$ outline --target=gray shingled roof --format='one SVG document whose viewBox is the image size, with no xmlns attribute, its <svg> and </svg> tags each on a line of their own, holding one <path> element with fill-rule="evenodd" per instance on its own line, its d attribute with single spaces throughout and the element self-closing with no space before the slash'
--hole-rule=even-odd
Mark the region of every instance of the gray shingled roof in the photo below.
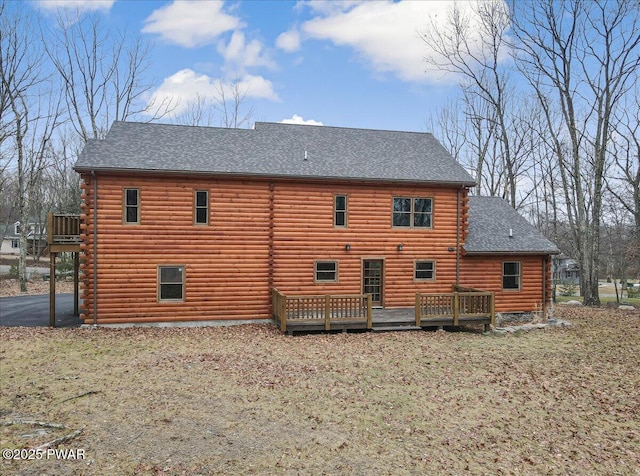
<svg viewBox="0 0 640 476">
<path fill-rule="evenodd" d="M 474 196 L 469 198 L 469 233 L 464 248 L 467 254 L 559 254 L 558 248 L 535 228 L 504 200 L 498 197 L 480 197 Z M 508 236 L 511 229 L 512 237 Z"/>
<path fill-rule="evenodd" d="M 256 122 L 255 129 L 233 129 L 144 123 L 114 122 L 104 140 L 90 141 L 85 147 L 76 164 L 76 171 L 142 171 L 173 173 L 224 174 L 275 177 L 288 177 L 423 182 L 474 185 L 474 180 L 430 133 L 388 131 Z"/>
</svg>

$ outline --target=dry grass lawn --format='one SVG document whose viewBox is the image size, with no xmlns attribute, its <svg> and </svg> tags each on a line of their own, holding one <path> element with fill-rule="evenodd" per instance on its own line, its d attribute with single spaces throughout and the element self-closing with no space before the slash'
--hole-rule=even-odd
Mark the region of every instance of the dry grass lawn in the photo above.
<svg viewBox="0 0 640 476">
<path fill-rule="evenodd" d="M 451 474 L 640 475 L 640 373 L 637 368 L 640 345 L 640 313 L 605 309 L 564 309 L 557 311 L 574 326 L 505 335 L 483 335 L 477 332 L 440 332 L 325 334 L 288 337 L 267 326 L 185 329 L 0 329 L 1 349 L 0 446 L 4 448 L 32 448 L 83 427 L 83 433 L 57 448 L 84 449 L 85 460 L 0 461 L 0 474 L 66 475 L 99 474 L 310 474 L 353 475 Z M 65 430 L 6 422 L 26 420 L 65 424 Z"/>
</svg>

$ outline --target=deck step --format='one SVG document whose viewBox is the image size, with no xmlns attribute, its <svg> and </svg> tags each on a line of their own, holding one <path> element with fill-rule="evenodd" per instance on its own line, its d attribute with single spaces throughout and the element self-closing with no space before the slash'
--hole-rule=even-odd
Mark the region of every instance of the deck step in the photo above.
<svg viewBox="0 0 640 476">
<path fill-rule="evenodd" d="M 418 326 L 412 325 L 404 325 L 402 326 L 387 326 L 373 327 L 372 330 L 377 332 L 400 331 L 409 331 L 422 330 L 422 328 Z"/>
</svg>

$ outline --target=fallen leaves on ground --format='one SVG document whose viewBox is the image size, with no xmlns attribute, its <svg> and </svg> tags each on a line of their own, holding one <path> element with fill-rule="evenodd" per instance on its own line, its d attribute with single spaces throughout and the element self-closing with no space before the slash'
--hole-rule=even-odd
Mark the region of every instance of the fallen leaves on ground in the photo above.
<svg viewBox="0 0 640 476">
<path fill-rule="evenodd" d="M 10 278 L 3 277 L 0 280 L 0 297 L 5 297 L 27 295 L 31 295 L 48 294 L 50 290 L 50 283 L 39 278 L 37 279 L 33 279 L 27 282 L 27 292 L 22 292 L 20 289 L 19 280 Z M 74 286 L 72 281 L 61 280 L 56 282 L 56 293 L 74 293 Z"/>
<path fill-rule="evenodd" d="M 69 428 L 84 428 L 83 434 L 61 447 L 85 449 L 84 461 L 1 461 L 1 474 L 462 474 L 636 474 L 640 463 L 640 374 L 637 370 L 640 335 L 640 313 L 607 309 L 558 309 L 559 316 L 570 321 L 572 326 L 505 335 L 485 335 L 475 332 L 433 332 L 314 334 L 289 337 L 266 325 L 208 328 L 53 329 L 1 328 L 0 366 L 1 370 L 0 421 L 27 419 L 62 423 Z M 1 427 L 0 447 L 33 448 L 56 437 L 59 429 Z"/>
</svg>

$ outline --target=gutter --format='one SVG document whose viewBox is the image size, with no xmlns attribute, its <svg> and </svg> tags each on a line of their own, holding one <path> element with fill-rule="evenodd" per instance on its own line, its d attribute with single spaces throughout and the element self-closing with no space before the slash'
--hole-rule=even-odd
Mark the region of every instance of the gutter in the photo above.
<svg viewBox="0 0 640 476">
<path fill-rule="evenodd" d="M 444 187 L 453 187 L 476 186 L 475 182 L 462 181 L 422 180 L 411 178 L 357 177 L 334 176 L 318 175 L 300 175 L 287 174 L 220 171 L 184 170 L 160 169 L 146 169 L 119 167 L 104 167 L 93 168 L 86 166 L 80 166 L 76 165 L 73 169 L 77 172 L 100 172 L 118 174 L 129 174 L 133 173 L 157 175 L 198 176 L 253 179 L 276 180 L 313 181 L 352 182 L 406 184 L 430 185 Z"/>
</svg>

